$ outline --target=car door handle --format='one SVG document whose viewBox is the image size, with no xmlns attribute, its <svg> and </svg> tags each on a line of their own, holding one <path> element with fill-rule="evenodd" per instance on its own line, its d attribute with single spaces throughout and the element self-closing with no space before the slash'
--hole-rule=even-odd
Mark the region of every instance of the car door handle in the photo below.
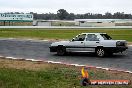
<svg viewBox="0 0 132 88">
<path fill-rule="evenodd" d="M 95 42 L 98 43 L 100 42 Z"/>
<path fill-rule="evenodd" d="M 82 41 L 81 43 L 83 43 Z"/>
</svg>

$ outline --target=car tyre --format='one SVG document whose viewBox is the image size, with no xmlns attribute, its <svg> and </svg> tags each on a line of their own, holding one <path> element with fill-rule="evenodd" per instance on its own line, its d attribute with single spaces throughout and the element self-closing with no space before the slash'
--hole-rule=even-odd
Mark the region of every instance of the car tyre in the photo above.
<svg viewBox="0 0 132 88">
<path fill-rule="evenodd" d="M 65 47 L 61 46 L 58 46 L 57 51 L 57 55 L 61 56 L 65 55 L 66 51 Z"/>
<path fill-rule="evenodd" d="M 105 52 L 104 48 L 97 48 L 96 51 L 96 55 L 99 57 L 104 57 L 106 52 Z"/>
</svg>

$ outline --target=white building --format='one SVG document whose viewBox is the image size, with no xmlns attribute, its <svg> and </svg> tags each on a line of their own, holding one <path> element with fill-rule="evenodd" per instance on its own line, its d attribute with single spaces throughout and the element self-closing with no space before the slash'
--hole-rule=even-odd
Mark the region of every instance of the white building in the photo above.
<svg viewBox="0 0 132 88">
<path fill-rule="evenodd" d="M 34 20 L 33 23 L 34 26 L 51 26 L 52 22 L 51 21 L 43 20 Z"/>
<path fill-rule="evenodd" d="M 111 26 L 132 26 L 132 19 L 75 19 L 75 24 L 76 26 L 87 27 L 103 27 L 108 26 L 106 27 Z"/>
</svg>

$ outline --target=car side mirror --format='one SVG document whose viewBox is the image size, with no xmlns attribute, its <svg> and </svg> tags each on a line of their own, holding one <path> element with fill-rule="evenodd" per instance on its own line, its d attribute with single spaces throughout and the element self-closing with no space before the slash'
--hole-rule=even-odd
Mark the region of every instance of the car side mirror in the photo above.
<svg viewBox="0 0 132 88">
<path fill-rule="evenodd" d="M 75 41 L 75 38 L 74 38 L 70 41 Z"/>
</svg>

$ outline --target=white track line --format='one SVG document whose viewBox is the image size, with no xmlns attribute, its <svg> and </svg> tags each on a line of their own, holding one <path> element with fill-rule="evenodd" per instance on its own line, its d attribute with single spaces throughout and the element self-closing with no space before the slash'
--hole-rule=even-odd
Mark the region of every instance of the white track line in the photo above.
<svg viewBox="0 0 132 88">
<path fill-rule="evenodd" d="M 108 68 L 102 68 L 100 69 L 107 70 L 111 70 Z"/>
<path fill-rule="evenodd" d="M 13 59 L 15 57 L 4 57 L 8 59 Z"/>
<path fill-rule="evenodd" d="M 44 62 L 41 60 L 37 60 L 33 59 L 32 61 L 35 62 Z"/>
<path fill-rule="evenodd" d="M 130 46 L 132 47 L 132 45 L 127 45 Z"/>
<path fill-rule="evenodd" d="M 56 64 L 61 64 L 63 62 L 50 62 Z"/>
<path fill-rule="evenodd" d="M 106 70 L 115 71 L 128 73 L 132 74 L 132 71 L 119 70 L 117 69 L 106 68 L 93 66 L 82 65 L 76 64 L 69 64 L 60 62 L 50 61 L 37 60 L 33 59 L 24 59 L 20 58 L 22 59 L 12 57 L 8 57 L 0 56 L 0 57 L 4 57 L 4 58 L 16 60 L 16 59 L 19 60 L 24 60 L 36 62 L 40 61 L 41 62 L 53 63 L 58 64 L 64 64 L 70 66 L 68 65 L 73 66 L 77 66 L 78 67 L 79 66 L 80 67 L 93 68 L 101 69 Z"/>
<path fill-rule="evenodd" d="M 86 65 L 81 65 L 78 64 L 74 66 L 80 67 L 84 67 Z"/>
</svg>

